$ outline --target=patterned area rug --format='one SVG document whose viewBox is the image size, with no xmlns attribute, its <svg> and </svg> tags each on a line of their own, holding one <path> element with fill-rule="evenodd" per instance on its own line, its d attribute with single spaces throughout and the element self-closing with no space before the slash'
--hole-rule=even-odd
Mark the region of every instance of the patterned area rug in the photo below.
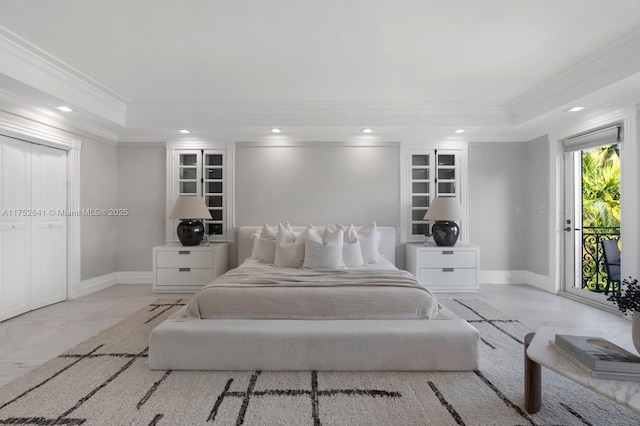
<svg viewBox="0 0 640 426">
<path fill-rule="evenodd" d="M 442 303 L 458 315 L 472 323 L 481 332 L 480 369 L 474 372 L 288 372 L 250 371 L 246 372 L 150 371 L 147 364 L 148 335 L 153 327 L 184 304 L 184 300 L 160 300 L 0 389 L 0 424 L 39 425 L 304 425 L 627 425 L 640 425 L 640 416 L 543 368 L 543 409 L 535 415 L 528 415 L 523 408 L 523 336 L 531 330 L 477 299 L 442 299 Z"/>
</svg>

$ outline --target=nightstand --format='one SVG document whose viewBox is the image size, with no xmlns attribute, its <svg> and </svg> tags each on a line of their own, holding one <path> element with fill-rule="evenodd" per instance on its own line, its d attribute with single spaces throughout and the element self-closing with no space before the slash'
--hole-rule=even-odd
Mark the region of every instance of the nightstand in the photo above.
<svg viewBox="0 0 640 426">
<path fill-rule="evenodd" d="M 478 286 L 479 247 L 473 245 L 459 243 L 452 247 L 418 244 L 406 244 L 406 269 L 417 277 L 420 283 L 435 293 L 477 292 Z"/>
<path fill-rule="evenodd" d="M 157 293 L 184 293 L 195 292 L 212 281 L 218 276 L 226 272 L 228 268 L 228 247 L 226 243 L 211 243 L 207 245 L 191 246 L 187 247 L 177 243 L 153 247 L 153 270 L 154 276 L 153 291 Z"/>
</svg>

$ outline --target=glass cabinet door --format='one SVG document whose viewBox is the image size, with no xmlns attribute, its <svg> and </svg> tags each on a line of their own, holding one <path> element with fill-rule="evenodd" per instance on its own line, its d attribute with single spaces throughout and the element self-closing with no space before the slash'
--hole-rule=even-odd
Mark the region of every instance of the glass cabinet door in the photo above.
<svg viewBox="0 0 640 426">
<path fill-rule="evenodd" d="M 206 233 L 209 235 L 223 235 L 224 231 L 224 209 L 225 205 L 224 182 L 224 155 L 221 153 L 209 153 L 204 151 L 203 184 L 203 195 L 207 206 L 213 219 L 205 221 Z"/>
<path fill-rule="evenodd" d="M 198 151 L 192 151 L 188 152 L 179 153 L 178 174 L 178 195 L 196 195 L 199 193 L 200 171 L 200 156 Z"/>
<path fill-rule="evenodd" d="M 230 228 L 229 199 L 227 194 L 229 181 L 227 173 L 228 151 L 226 144 L 197 142 L 189 143 L 167 144 L 167 215 L 169 215 L 176 200 L 179 196 L 193 196 L 202 197 L 211 216 L 203 220 L 205 228 L 205 241 L 219 242 L 228 240 Z M 166 241 L 177 241 L 176 228 L 178 224 L 177 220 L 167 218 L 166 225 Z"/>
<path fill-rule="evenodd" d="M 404 214 L 407 221 L 406 234 L 407 241 L 424 241 L 425 237 L 430 231 L 430 222 L 423 219 L 435 197 L 460 197 L 460 152 L 456 150 L 437 150 L 416 150 L 409 152 L 406 158 L 408 173 L 405 177 L 406 181 L 405 190 L 405 205 L 409 209 Z"/>
<path fill-rule="evenodd" d="M 411 195 L 410 232 L 412 236 L 424 236 L 428 230 L 428 222 L 422 219 L 426 213 L 430 203 L 431 195 L 433 188 L 432 175 L 433 171 L 431 167 L 432 163 L 432 154 L 415 154 L 411 156 Z"/>
<path fill-rule="evenodd" d="M 436 152 L 437 170 L 437 196 L 456 196 L 457 194 L 456 189 L 456 155 L 449 153 L 442 153 Z"/>
</svg>

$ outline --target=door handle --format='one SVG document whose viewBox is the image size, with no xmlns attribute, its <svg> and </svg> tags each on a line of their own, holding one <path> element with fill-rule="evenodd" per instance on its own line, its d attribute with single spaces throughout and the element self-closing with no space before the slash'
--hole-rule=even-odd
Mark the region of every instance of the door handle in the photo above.
<svg viewBox="0 0 640 426">
<path fill-rule="evenodd" d="M 571 232 L 572 230 L 577 231 L 581 230 L 578 228 L 572 228 L 569 226 L 567 226 L 567 227 L 563 229 L 567 232 Z"/>
</svg>

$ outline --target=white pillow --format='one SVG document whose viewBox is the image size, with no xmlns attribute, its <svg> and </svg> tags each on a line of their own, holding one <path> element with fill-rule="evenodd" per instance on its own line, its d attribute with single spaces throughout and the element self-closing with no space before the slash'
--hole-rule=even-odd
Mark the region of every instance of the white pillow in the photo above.
<svg viewBox="0 0 640 426">
<path fill-rule="evenodd" d="M 357 267 L 365 265 L 358 233 L 353 225 L 348 226 L 340 225 L 336 225 L 336 229 L 342 229 L 344 233 L 343 248 L 343 260 L 346 267 Z"/>
<path fill-rule="evenodd" d="M 260 230 L 258 230 L 250 236 L 250 240 L 252 241 L 252 249 L 251 254 L 248 260 L 255 260 L 259 259 L 259 249 L 260 245 L 259 241 L 260 237 Z"/>
<path fill-rule="evenodd" d="M 265 223 L 262 228 L 259 239 L 259 248 L 258 259 L 263 262 L 270 264 L 273 264 L 275 259 L 275 239 L 277 231 L 272 227 Z"/>
<path fill-rule="evenodd" d="M 305 240 L 306 230 L 299 234 L 287 229 L 287 227 L 279 224 L 275 240 L 275 253 L 274 264 L 279 267 L 298 268 L 302 267 L 304 261 L 305 245 Z"/>
<path fill-rule="evenodd" d="M 336 230 L 332 233 L 326 229 L 322 233 L 327 235 L 324 239 L 313 227 L 308 227 L 305 233 L 305 253 L 303 267 L 308 268 L 335 269 L 344 268 L 342 253 L 344 242 L 344 232 L 341 230 Z"/>
<path fill-rule="evenodd" d="M 383 258 L 383 256 L 379 250 L 381 238 L 381 233 L 377 228 L 376 222 L 375 221 L 370 224 L 361 228 L 357 231 L 364 260 L 367 264 L 374 264 L 380 262 Z"/>
</svg>

